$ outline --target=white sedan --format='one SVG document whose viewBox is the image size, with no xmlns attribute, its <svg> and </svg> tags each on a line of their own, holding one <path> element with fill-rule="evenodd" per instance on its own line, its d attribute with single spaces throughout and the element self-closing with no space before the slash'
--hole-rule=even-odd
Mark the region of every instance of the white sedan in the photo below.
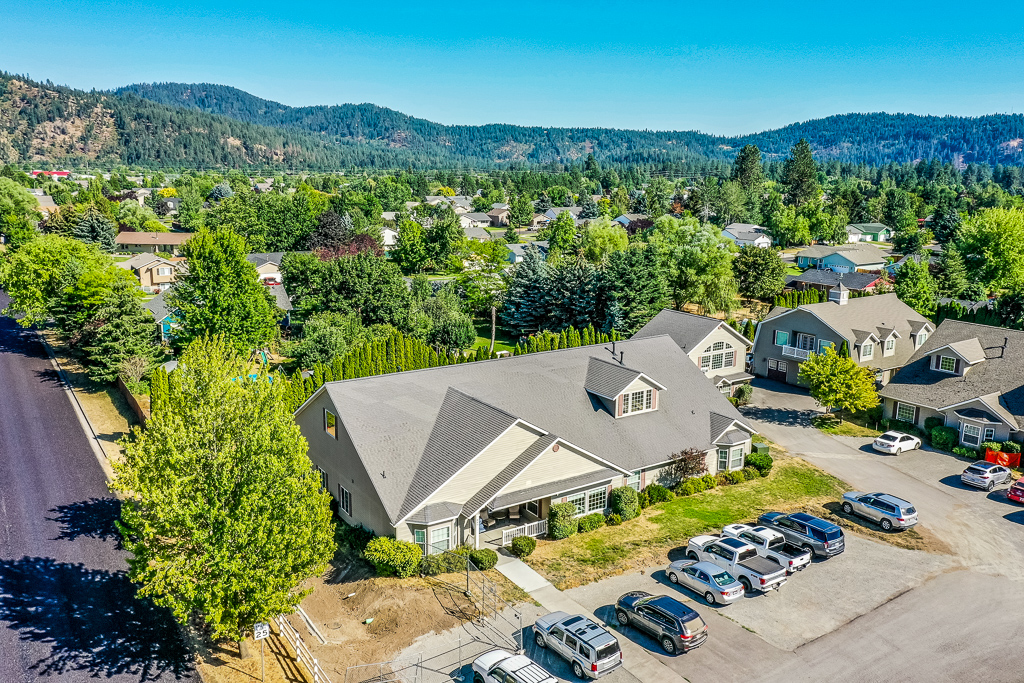
<svg viewBox="0 0 1024 683">
<path fill-rule="evenodd" d="M 889 431 L 875 438 L 872 444 L 874 450 L 885 453 L 898 455 L 903 452 L 920 448 L 922 444 L 921 439 L 917 437 L 903 433 L 894 431 Z"/>
</svg>

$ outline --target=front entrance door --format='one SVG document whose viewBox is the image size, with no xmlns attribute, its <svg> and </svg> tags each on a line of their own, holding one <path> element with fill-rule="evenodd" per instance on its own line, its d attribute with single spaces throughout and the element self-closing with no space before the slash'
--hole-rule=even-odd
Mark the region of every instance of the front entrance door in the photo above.
<svg viewBox="0 0 1024 683">
<path fill-rule="evenodd" d="M 769 359 L 767 377 L 771 380 L 783 382 L 787 382 L 788 362 L 786 361 L 773 359 Z"/>
</svg>

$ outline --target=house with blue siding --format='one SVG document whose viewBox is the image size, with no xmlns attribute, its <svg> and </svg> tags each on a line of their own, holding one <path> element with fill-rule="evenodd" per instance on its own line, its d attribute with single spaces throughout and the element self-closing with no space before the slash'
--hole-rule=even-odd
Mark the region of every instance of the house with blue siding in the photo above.
<svg viewBox="0 0 1024 683">
<path fill-rule="evenodd" d="M 867 243 L 854 243 L 831 246 L 827 245 L 817 245 L 809 247 L 800 252 L 796 256 L 796 265 L 801 268 L 809 268 L 828 269 L 836 272 L 879 271 L 884 267 L 888 259 L 887 254 L 877 247 Z"/>
</svg>

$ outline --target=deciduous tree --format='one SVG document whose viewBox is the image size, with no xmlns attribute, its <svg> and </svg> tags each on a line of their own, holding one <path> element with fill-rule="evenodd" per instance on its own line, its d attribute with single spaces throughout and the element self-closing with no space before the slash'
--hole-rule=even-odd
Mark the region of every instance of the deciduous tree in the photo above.
<svg viewBox="0 0 1024 683">
<path fill-rule="evenodd" d="M 784 288 L 786 266 L 776 250 L 771 248 L 763 248 L 747 245 L 740 249 L 733 262 L 733 269 L 735 274 L 739 292 L 746 297 L 766 300 L 779 294 Z"/>
<path fill-rule="evenodd" d="M 866 410 L 877 405 L 878 401 L 873 374 L 870 369 L 858 366 L 854 360 L 840 356 L 832 347 L 826 347 L 825 352 L 820 354 L 813 354 L 799 366 L 799 379 L 808 386 L 811 396 L 830 413 L 833 408 L 854 412 Z"/>
</svg>

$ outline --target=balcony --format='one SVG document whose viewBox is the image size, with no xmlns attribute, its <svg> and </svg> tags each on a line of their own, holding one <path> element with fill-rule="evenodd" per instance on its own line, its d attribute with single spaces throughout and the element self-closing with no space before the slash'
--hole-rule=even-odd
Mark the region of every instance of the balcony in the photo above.
<svg viewBox="0 0 1024 683">
<path fill-rule="evenodd" d="M 806 361 L 813 352 L 811 350 L 803 349 L 791 346 L 782 346 L 782 356 L 796 359 L 800 361 Z"/>
</svg>

